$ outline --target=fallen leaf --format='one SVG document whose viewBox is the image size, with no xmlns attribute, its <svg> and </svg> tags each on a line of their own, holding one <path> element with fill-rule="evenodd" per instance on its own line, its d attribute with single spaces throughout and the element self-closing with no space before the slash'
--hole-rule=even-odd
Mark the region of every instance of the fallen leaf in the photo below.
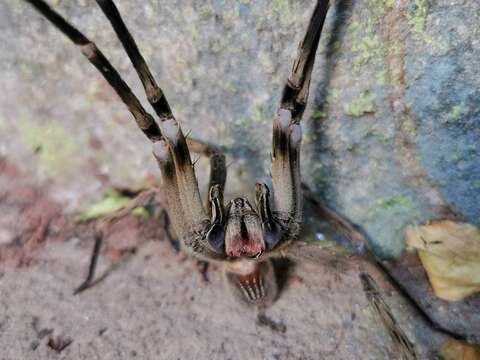
<svg viewBox="0 0 480 360">
<path fill-rule="evenodd" d="M 124 195 L 115 190 L 110 191 L 106 192 L 102 199 L 96 203 L 92 205 L 87 209 L 78 215 L 75 220 L 78 222 L 83 222 L 107 216 L 114 213 L 128 204 L 132 199 L 132 197 Z M 133 209 L 131 213 L 136 216 L 147 218 L 151 215 L 145 207 L 138 207 Z"/>
<path fill-rule="evenodd" d="M 435 293 L 439 298 L 449 301 L 458 301 L 480 291 L 480 229 L 474 225 L 449 221 L 436 221 L 426 225 L 410 226 L 405 231 L 406 242 L 408 246 L 416 249 Z"/>
<path fill-rule="evenodd" d="M 452 339 L 450 339 L 443 345 L 440 351 L 441 358 L 444 360 L 480 360 L 480 348 L 463 342 Z"/>
</svg>

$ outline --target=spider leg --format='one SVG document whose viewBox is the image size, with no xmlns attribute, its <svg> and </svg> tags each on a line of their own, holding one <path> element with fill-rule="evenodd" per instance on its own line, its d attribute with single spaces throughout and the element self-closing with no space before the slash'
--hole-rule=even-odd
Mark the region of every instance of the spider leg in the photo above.
<svg viewBox="0 0 480 360">
<path fill-rule="evenodd" d="M 150 140 L 155 141 L 161 139 L 161 134 L 158 125 L 150 114 L 148 114 L 131 90 L 108 60 L 92 41 L 91 41 L 42 0 L 25 0 L 30 4 L 76 45 L 80 47 L 82 53 L 99 71 L 125 104 L 134 117 L 138 126 Z"/>
<path fill-rule="evenodd" d="M 178 236 L 181 238 L 185 237 L 186 220 L 180 198 L 180 195 L 178 187 L 178 182 L 174 164 L 171 154 L 165 141 L 163 140 L 153 144 L 153 154 L 156 159 L 162 175 L 163 185 L 162 187 L 166 198 L 166 205 L 174 228 Z"/>
<path fill-rule="evenodd" d="M 289 77 L 283 91 L 281 100 L 280 109 L 285 109 L 290 111 L 295 123 L 299 122 L 303 114 L 308 98 L 311 75 L 315 59 L 316 52 L 326 16 L 329 6 L 329 0 L 318 0 L 316 6 L 310 19 L 306 33 L 303 40 L 299 45 Z"/>
<path fill-rule="evenodd" d="M 170 107 L 162 91 L 157 84 L 149 68 L 140 52 L 136 43 L 125 24 L 116 6 L 112 0 L 96 0 L 98 4 L 111 24 L 133 65 L 144 87 L 148 99 L 161 121 L 172 120 L 174 117 Z M 209 188 L 216 184 L 220 185 L 222 192 L 224 187 L 226 178 L 226 172 L 225 157 L 217 147 L 197 140 L 188 139 L 187 143 L 189 150 L 206 155 L 210 158 L 211 172 Z"/>
<path fill-rule="evenodd" d="M 284 88 L 279 108 L 273 126 L 272 163 L 272 174 L 275 209 L 274 213 L 275 224 L 268 218 L 273 227 L 264 226 L 264 235 L 271 248 L 283 238 L 293 238 L 297 236 L 302 218 L 302 194 L 300 172 L 300 150 L 302 131 L 300 123 L 308 98 L 309 88 L 315 56 L 324 22 L 329 5 L 329 0 L 318 0 L 309 23 L 305 36 L 298 49 L 290 75 Z M 268 202 L 262 194 L 266 193 L 261 184 L 257 192 L 257 199 L 267 207 L 269 206 Z"/>
<path fill-rule="evenodd" d="M 384 298 L 375 280 L 367 273 L 360 273 L 359 276 L 362 283 L 363 289 L 368 301 L 376 314 L 379 317 L 391 339 L 397 354 L 401 354 L 400 358 L 408 360 L 418 359 L 413 345 L 404 331 L 394 316 L 390 308 Z"/>
<path fill-rule="evenodd" d="M 139 50 L 133 37 L 126 26 L 116 6 L 112 0 L 96 0 L 96 1 L 109 21 L 122 44 L 136 71 L 144 87 L 148 100 L 154 109 L 161 121 L 168 119 L 173 117 L 171 109 L 163 92 L 159 87 Z"/>
<path fill-rule="evenodd" d="M 206 207 L 210 216 L 211 222 L 213 225 L 207 235 L 208 240 L 211 246 L 219 252 L 223 251 L 225 243 L 225 211 L 223 201 L 223 196 L 227 173 L 225 156 L 218 147 L 201 141 L 189 138 L 187 140 L 188 148 L 194 153 L 206 155 L 210 160 L 210 170 L 208 200 L 206 203 Z"/>
<path fill-rule="evenodd" d="M 191 138 L 187 138 L 187 144 L 190 151 L 195 153 L 200 154 L 207 156 L 210 160 L 210 171 L 209 184 L 208 188 L 211 189 L 214 185 L 219 185 L 219 189 L 222 197 L 226 182 L 227 172 L 225 156 L 222 152 L 217 146 Z M 210 210 L 211 202 L 208 202 L 208 207 Z"/>
<path fill-rule="evenodd" d="M 225 256 L 221 248 L 222 244 L 218 244 L 218 239 L 223 238 L 221 234 L 223 227 L 217 219 L 222 217 L 216 216 L 212 210 L 212 219 L 209 219 L 201 203 L 198 187 L 185 138 L 177 123 L 167 119 L 167 127 L 165 132 L 165 140 L 161 140 L 153 144 L 153 153 L 161 171 L 167 208 L 172 220 L 173 225 L 178 235 L 187 249 L 195 254 L 209 258 L 220 258 Z M 224 206 L 217 206 L 221 197 L 218 184 L 210 189 L 210 200 L 213 209 L 219 209 L 220 215 Z"/>
<path fill-rule="evenodd" d="M 112 0 L 96 0 L 110 22 L 138 74 L 147 94 L 148 99 L 160 119 L 160 129 L 163 139 L 154 143 L 153 152 L 161 170 L 167 201 L 167 208 L 172 218 L 172 222 L 177 232 L 187 247 L 195 253 L 209 257 L 218 257 L 219 255 L 215 250 L 216 244 L 212 247 L 208 240 L 208 234 L 213 228 L 217 229 L 214 233 L 218 235 L 218 227 L 209 220 L 202 204 L 187 142 L 179 124 L 175 118 L 162 91 L 156 83 L 134 40 L 123 21 L 119 12 Z M 224 184 L 221 172 L 215 171 L 213 175 L 213 182 L 219 182 L 222 191 Z M 222 167 L 222 157 L 219 155 L 211 157 L 213 165 Z"/>
<path fill-rule="evenodd" d="M 137 73 L 144 87 L 148 99 L 161 121 L 172 120 L 174 117 L 170 107 L 162 91 L 157 84 L 149 68 L 140 52 L 136 43 L 125 24 L 115 4 L 112 0 L 96 0 L 98 4 L 111 24 L 117 36 L 121 42 Z M 201 153 L 210 157 L 211 168 L 210 187 L 216 184 L 220 185 L 223 192 L 226 176 L 225 158 L 219 149 L 215 146 L 188 138 L 187 142 L 189 150 L 197 153 Z"/>
</svg>

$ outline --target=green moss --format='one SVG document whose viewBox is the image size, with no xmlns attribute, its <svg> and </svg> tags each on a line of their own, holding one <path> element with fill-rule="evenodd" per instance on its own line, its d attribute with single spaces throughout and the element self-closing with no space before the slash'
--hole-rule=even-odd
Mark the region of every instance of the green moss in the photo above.
<svg viewBox="0 0 480 360">
<path fill-rule="evenodd" d="M 414 4 L 412 12 L 407 13 L 407 18 L 410 23 L 413 27 L 413 31 L 421 35 L 425 30 L 426 24 L 426 20 L 428 15 L 429 9 L 429 5 L 428 0 L 414 0 Z"/>
<path fill-rule="evenodd" d="M 358 70 L 362 67 L 369 62 L 373 60 L 375 64 L 382 60 L 383 54 L 382 46 L 377 35 L 375 34 L 368 34 L 356 39 L 358 40 L 352 44 L 352 49 L 355 53 L 355 58 L 354 63 L 357 70 Z"/>
<path fill-rule="evenodd" d="M 256 104 L 253 112 L 253 116 L 252 119 L 255 123 L 265 125 L 270 124 L 273 120 L 271 117 L 270 113 L 265 108 L 262 104 Z"/>
<path fill-rule="evenodd" d="M 375 77 L 376 81 L 376 85 L 381 86 L 385 85 L 387 77 L 387 69 L 385 68 L 376 73 Z"/>
<path fill-rule="evenodd" d="M 375 100 L 376 98 L 375 94 L 367 90 L 364 92 L 362 96 L 348 103 L 343 106 L 343 110 L 345 114 L 355 117 L 359 117 L 365 114 L 372 113 L 376 112 L 376 104 Z"/>
<path fill-rule="evenodd" d="M 318 141 L 318 137 L 315 133 L 311 132 L 307 132 L 303 134 L 302 143 L 305 145 L 309 144 L 313 144 L 317 142 Z"/>
<path fill-rule="evenodd" d="M 386 135 L 382 132 L 377 130 L 372 130 L 368 132 L 367 135 L 372 137 L 376 139 L 377 141 L 382 143 L 383 144 L 388 144 L 391 142 L 391 138 Z"/>
<path fill-rule="evenodd" d="M 333 105 L 337 103 L 340 97 L 340 90 L 336 89 L 330 89 L 330 90 L 327 95 L 327 102 L 329 105 Z"/>
<path fill-rule="evenodd" d="M 406 14 L 407 20 L 412 27 L 412 31 L 423 41 L 428 44 L 441 50 L 445 50 L 449 47 L 447 45 L 435 39 L 430 35 L 426 31 L 426 23 L 429 11 L 429 0 L 414 0 L 414 5 L 411 11 Z"/>
<path fill-rule="evenodd" d="M 195 23 L 192 22 L 189 26 L 189 31 L 191 39 L 192 46 L 196 47 L 198 36 L 198 31 Z"/>
<path fill-rule="evenodd" d="M 213 16 L 213 11 L 209 5 L 205 4 L 198 9 L 198 16 L 200 21 L 204 21 L 207 20 Z"/>
<path fill-rule="evenodd" d="M 315 187 L 319 189 L 325 188 L 329 185 L 330 181 L 328 177 L 325 175 L 323 170 L 321 169 L 317 169 L 314 174 L 313 176 L 314 182 Z"/>
<path fill-rule="evenodd" d="M 289 0 L 273 0 L 271 3 L 271 7 L 273 11 L 273 12 L 279 20 L 282 26 L 286 26 L 290 24 L 294 21 Z"/>
<path fill-rule="evenodd" d="M 412 136 L 415 136 L 416 134 L 416 127 L 413 121 L 411 120 L 407 120 L 402 123 L 401 128 L 403 132 Z"/>
<path fill-rule="evenodd" d="M 275 66 L 270 56 L 270 54 L 265 51 L 261 50 L 260 51 L 257 56 L 258 59 L 265 72 L 269 74 L 273 74 L 275 71 Z"/>
<path fill-rule="evenodd" d="M 381 198 L 377 200 L 374 204 L 368 211 L 368 216 L 375 216 L 380 213 L 387 212 L 391 215 L 393 215 L 398 212 L 404 210 L 411 210 L 415 208 L 414 203 L 408 198 L 404 196 L 398 195 L 397 196 Z"/>
<path fill-rule="evenodd" d="M 353 33 L 357 33 L 362 27 L 362 26 L 361 22 L 355 20 L 351 22 L 349 26 L 349 32 Z"/>
<path fill-rule="evenodd" d="M 237 88 L 230 82 L 223 82 L 222 84 L 222 88 L 227 92 L 231 93 L 235 93 L 237 92 Z"/>
<path fill-rule="evenodd" d="M 327 116 L 326 112 L 322 111 L 318 109 L 313 109 L 311 117 L 314 119 L 318 119 L 325 118 Z"/>
<path fill-rule="evenodd" d="M 451 120 L 457 120 L 459 119 L 469 111 L 468 107 L 463 103 L 459 103 L 461 104 L 454 105 L 451 109 L 447 117 Z"/>
<path fill-rule="evenodd" d="M 352 48 L 354 56 L 353 60 L 354 68 L 357 73 L 361 73 L 365 71 L 365 65 L 371 64 L 377 72 L 374 76 L 377 85 L 384 86 L 386 79 L 386 68 L 384 58 L 384 45 L 378 35 L 376 34 L 378 25 L 382 20 L 388 8 L 394 3 L 390 0 L 370 0 L 367 3 L 371 13 L 363 17 L 361 21 L 353 21 L 349 27 L 349 31 L 351 38 Z"/>
<path fill-rule="evenodd" d="M 77 165 L 77 158 L 75 155 L 78 149 L 78 145 L 74 141 L 75 138 L 68 134 L 60 123 L 56 121 L 52 121 L 44 126 L 40 126 L 32 124 L 26 121 L 22 121 L 18 125 L 20 136 L 24 144 L 31 148 L 31 150 L 37 152 L 39 157 L 39 168 L 46 176 L 55 176 L 62 172 L 67 168 L 71 168 Z"/>
<path fill-rule="evenodd" d="M 376 8 L 377 12 L 380 12 L 382 15 L 383 16 L 386 11 L 394 5 L 395 1 L 393 0 L 373 0 L 373 3 Z"/>
</svg>

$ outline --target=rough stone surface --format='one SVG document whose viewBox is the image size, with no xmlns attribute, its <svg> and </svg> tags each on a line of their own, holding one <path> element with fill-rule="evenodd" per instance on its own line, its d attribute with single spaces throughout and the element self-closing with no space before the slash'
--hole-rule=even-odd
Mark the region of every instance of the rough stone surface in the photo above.
<svg viewBox="0 0 480 360">
<path fill-rule="evenodd" d="M 462 218 L 478 225 L 480 220 L 480 78 L 478 74 L 480 54 L 480 2 L 466 0 L 337 0 L 329 12 L 312 79 L 310 102 L 305 114 L 302 170 L 305 182 L 330 204 L 364 230 L 380 255 L 397 256 L 404 248 L 403 231 L 406 225 L 441 218 Z M 117 0 L 118 7 L 185 131 L 194 137 L 220 144 L 227 154 L 229 166 L 227 197 L 253 191 L 256 180 L 268 181 L 272 123 L 280 92 L 313 6 L 312 2 L 280 0 L 262 1 L 135 1 Z M 55 214 L 58 209 L 69 214 L 81 211 L 113 186 L 133 188 L 155 183 L 159 177 L 149 143 L 136 127 L 130 114 L 98 73 L 63 36 L 22 1 L 10 0 L 0 2 L 0 153 L 29 176 L 39 193 L 34 196 Z M 61 356 L 129 358 L 138 347 L 127 339 L 131 334 L 181 334 L 182 327 L 196 315 L 195 322 L 206 321 L 206 314 L 196 310 L 211 305 L 193 295 L 197 286 L 194 276 L 174 291 L 188 293 L 183 318 L 177 326 L 154 324 L 155 296 L 131 297 L 140 292 L 135 273 L 166 270 L 140 257 L 128 264 L 129 269 L 106 287 L 86 294 L 90 302 L 67 296 L 86 266 L 88 253 L 85 246 L 69 242 L 43 252 L 37 265 L 17 272 L 9 267 L 0 272 L 2 312 L 0 331 L 1 349 L 10 347 L 7 359 L 19 353 L 28 356 L 34 331 L 29 324 L 39 315 L 39 324 L 74 339 Z M 48 2 L 98 44 L 143 102 L 147 104 L 140 82 L 113 31 L 93 1 L 54 1 Z M 326 326 L 317 332 L 318 323 L 338 325 L 345 321 L 339 308 L 331 308 L 333 319 L 316 319 L 309 328 L 312 344 L 328 358 L 328 350 L 337 348 L 338 354 L 351 354 L 365 342 L 361 335 L 337 345 Z M 300 358 L 303 345 L 287 349 L 275 335 L 249 321 L 230 333 L 244 334 L 264 358 L 286 357 L 292 350 Z M 172 272 L 165 279 L 151 275 L 151 289 L 168 279 L 175 285 L 189 266 L 173 264 L 169 256 L 152 255 Z M 45 226 L 45 216 L 32 207 L 38 222 L 30 228 L 32 249 L 38 247 L 36 229 Z M 227 355 L 241 348 L 242 339 L 233 337 L 231 342 L 213 344 Z M 0 225 L 0 245 L 15 241 L 15 228 Z M 207 180 L 206 160 L 200 159 L 195 167 L 204 191 Z M 378 358 L 389 357 L 385 337 L 371 340 L 378 348 Z M 327 305 L 348 303 L 348 283 Z M 271 315 L 289 326 L 281 307 L 295 299 L 291 291 L 288 299 Z M 202 343 L 184 349 L 173 343 L 171 354 L 204 350 Z M 156 345 L 147 342 L 138 354 L 155 357 Z M 39 340 L 39 358 L 49 356 L 45 337 Z M 148 312 L 147 325 L 133 322 L 139 311 Z M 10 224 L 17 215 L 5 212 L 0 224 Z M 222 329 L 227 326 L 224 318 L 215 318 L 212 325 Z M 106 312 L 115 324 L 102 324 L 101 310 Z M 310 296 L 326 296 L 321 283 Z M 174 285 L 157 290 L 163 300 Z M 14 195 L 32 199 L 27 187 Z M 207 341 L 210 330 L 197 329 Z M 209 286 L 216 296 L 224 296 L 217 287 Z M 97 336 L 100 328 L 116 329 Z M 173 303 L 161 314 L 167 314 L 175 308 Z M 356 324 L 359 333 L 370 327 Z M 270 341 L 267 350 L 261 347 L 262 341 Z M 22 305 L 5 311 L 13 302 Z M 119 345 L 118 336 L 127 340 Z"/>
<path fill-rule="evenodd" d="M 474 14 L 479 14 L 480 5 L 477 1 L 377 0 L 351 1 L 337 0 L 329 13 L 313 77 L 311 101 L 304 120 L 303 173 L 306 181 L 333 206 L 364 228 L 382 255 L 398 255 L 404 246 L 403 229 L 408 224 L 449 216 L 460 216 L 473 223 L 480 220 L 480 158 L 477 141 L 480 130 L 480 79 L 477 72 L 480 55 L 480 31 Z M 119 2 L 118 6 L 186 131 L 199 138 L 223 145 L 229 156 L 231 194 L 251 189 L 255 180 L 268 178 L 271 124 L 282 84 L 287 75 L 295 48 L 303 33 L 312 5 L 307 1 L 291 2 L 282 0 L 225 2 L 215 1 Z M 57 198 L 72 210 L 79 210 L 111 184 L 122 185 L 138 184 L 157 176 L 148 143 L 137 130 L 129 114 L 97 72 L 67 40 L 21 1 L 8 0 L 0 5 L 0 55 L 2 91 L 0 125 L 2 135 L 1 152 L 36 170 L 36 176 L 55 185 Z M 140 97 L 145 100 L 139 81 L 108 23 L 92 1 L 57 1 L 52 4 L 100 46 Z"/>
<path fill-rule="evenodd" d="M 480 216 L 480 159 L 477 141 L 480 130 L 480 78 L 476 76 L 480 54 L 480 31 L 476 20 L 480 7 L 477 1 L 377 0 L 349 1 L 337 0 L 329 13 L 313 76 L 311 99 L 304 121 L 303 172 L 306 181 L 333 206 L 364 228 L 382 255 L 398 255 L 404 246 L 403 231 L 405 225 L 448 216 L 463 216 L 467 221 L 478 223 Z M 142 2 L 118 1 L 118 6 L 186 132 L 198 138 L 215 142 L 225 147 L 231 161 L 229 182 L 232 194 L 251 189 L 255 180 L 268 177 L 271 123 L 281 89 L 313 5 L 306 1 L 245 1 L 229 2 L 213 1 L 148 1 Z M 56 197 L 74 211 L 98 197 L 108 185 L 138 185 L 157 176 L 148 143 L 137 130 L 130 115 L 97 72 L 67 40 L 21 1 L 8 0 L 0 5 L 0 54 L 2 93 L 0 108 L 1 151 L 35 171 L 38 177 L 56 188 Z M 139 81 L 112 30 L 93 1 L 54 1 L 53 5 L 100 46 L 140 97 L 145 100 Z M 202 176 L 204 162 L 196 168 Z"/>
</svg>

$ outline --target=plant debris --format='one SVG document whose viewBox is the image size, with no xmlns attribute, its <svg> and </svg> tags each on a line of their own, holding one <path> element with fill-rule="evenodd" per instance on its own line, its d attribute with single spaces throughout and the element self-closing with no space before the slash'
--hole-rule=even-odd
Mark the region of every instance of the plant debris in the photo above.
<svg viewBox="0 0 480 360">
<path fill-rule="evenodd" d="M 474 225 L 449 221 L 437 221 L 425 225 L 409 226 L 406 231 L 406 241 L 408 246 L 416 249 L 435 293 L 441 299 L 449 301 L 459 301 L 480 291 L 480 229 Z"/>
<path fill-rule="evenodd" d="M 452 339 L 449 339 L 442 347 L 440 353 L 442 360 L 456 360 L 460 359 L 465 360 L 480 360 L 480 348 L 476 346 L 470 345 L 470 344 Z"/>
<path fill-rule="evenodd" d="M 104 217 L 114 213 L 119 210 L 125 206 L 131 201 L 134 196 L 120 192 L 115 190 L 111 190 L 106 192 L 101 200 L 94 204 L 84 211 L 80 213 L 76 220 L 78 222 L 83 222 L 95 219 Z M 150 213 L 148 211 L 145 207 L 140 206 L 133 209 L 131 212 L 132 215 L 138 216 L 146 218 L 150 217 Z M 132 194 L 135 195 L 140 192 L 138 192 Z"/>
</svg>

